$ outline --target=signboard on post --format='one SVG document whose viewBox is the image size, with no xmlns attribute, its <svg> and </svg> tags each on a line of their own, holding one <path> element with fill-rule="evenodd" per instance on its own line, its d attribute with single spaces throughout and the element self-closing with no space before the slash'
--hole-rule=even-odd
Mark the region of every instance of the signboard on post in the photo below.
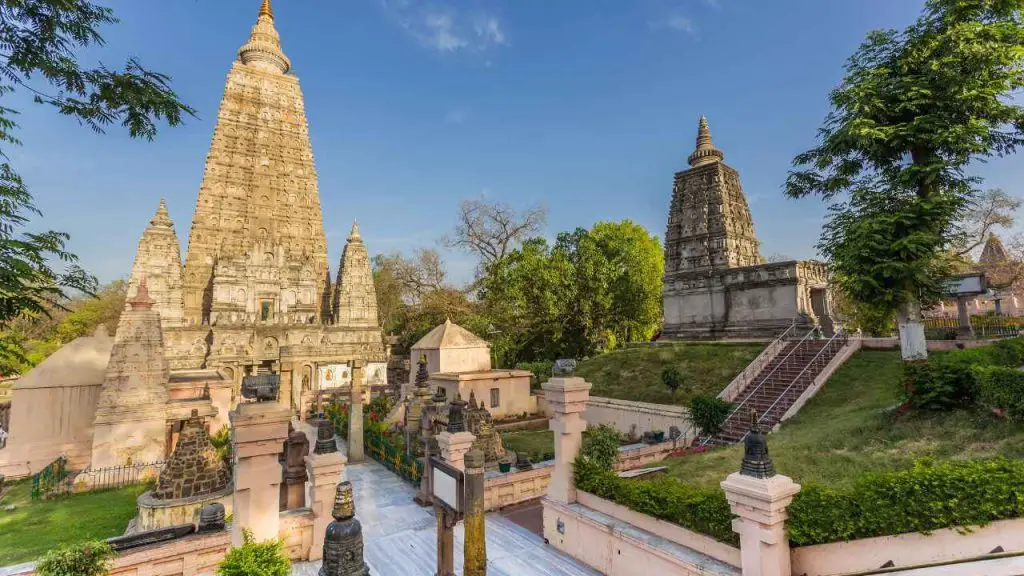
<svg viewBox="0 0 1024 576">
<path fill-rule="evenodd" d="M 434 502 L 442 507 L 457 520 L 463 516 L 465 509 L 465 477 L 464 472 L 452 466 L 440 458 L 436 457 L 431 457 L 433 497 Z"/>
<path fill-rule="evenodd" d="M 946 288 L 949 294 L 954 297 L 965 296 L 977 296 L 985 293 L 988 289 L 986 280 L 986 276 L 982 273 L 957 276 L 950 279 Z"/>
</svg>

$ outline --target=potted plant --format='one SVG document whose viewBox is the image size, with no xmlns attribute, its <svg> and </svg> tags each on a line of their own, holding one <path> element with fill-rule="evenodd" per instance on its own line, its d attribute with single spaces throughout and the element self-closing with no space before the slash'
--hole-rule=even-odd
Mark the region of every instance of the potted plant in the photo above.
<svg viewBox="0 0 1024 576">
<path fill-rule="evenodd" d="M 498 464 L 499 472 L 506 473 L 510 472 L 511 468 L 511 463 L 510 459 L 506 456 L 499 460 Z"/>
<path fill-rule="evenodd" d="M 665 432 L 662 430 L 654 430 L 653 433 L 655 443 L 659 443 L 664 442 Z"/>
</svg>

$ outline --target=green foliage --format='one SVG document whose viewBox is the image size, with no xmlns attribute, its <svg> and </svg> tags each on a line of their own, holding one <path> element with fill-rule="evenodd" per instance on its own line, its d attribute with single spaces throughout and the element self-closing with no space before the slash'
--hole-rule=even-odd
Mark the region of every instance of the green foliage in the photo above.
<svg viewBox="0 0 1024 576">
<path fill-rule="evenodd" d="M 553 247 L 541 238 L 532 239 L 488 266 L 479 282 L 480 296 L 489 319 L 500 332 L 497 342 L 503 351 L 503 360 L 508 364 L 565 357 L 580 358 L 624 343 L 650 340 L 660 322 L 663 263 L 663 253 L 659 240 L 637 224 L 627 220 L 617 223 L 599 222 L 590 230 L 581 229 L 559 234 Z"/>
<path fill-rule="evenodd" d="M 577 488 L 625 506 L 631 509 L 684 527 L 733 545 L 738 545 L 738 536 L 732 529 L 732 514 L 724 492 L 717 488 L 693 487 L 671 476 L 662 476 L 649 480 L 632 480 L 620 478 L 613 472 L 586 458 L 578 458 L 573 469 Z"/>
<path fill-rule="evenodd" d="M 987 368 L 1016 368 L 1024 364 L 1024 338 L 1018 337 L 997 342 L 989 346 L 959 350 L 935 356 L 929 361 L 907 363 L 904 367 L 904 390 L 910 407 L 921 410 L 950 410 L 970 407 L 976 404 L 980 395 L 987 396 L 990 401 L 997 397 L 1006 400 L 1007 391 L 1002 388 L 1007 382 L 1005 375 L 986 372 Z M 980 381 L 981 376 L 986 376 L 990 390 L 985 391 Z M 992 405 L 996 407 L 1009 409 L 1010 406 Z"/>
<path fill-rule="evenodd" d="M 974 368 L 974 375 L 977 380 L 980 392 L 979 400 L 983 405 L 993 408 L 1004 410 L 1007 417 L 1015 422 L 1024 422 L 1024 373 L 1017 368 L 994 366 L 985 367 L 980 366 Z"/>
<path fill-rule="evenodd" d="M 842 84 L 830 94 L 831 109 L 820 132 L 821 145 L 796 157 L 785 188 L 791 198 L 817 194 L 832 205 L 818 248 L 829 260 L 833 283 L 854 301 L 913 316 L 918 305 L 939 299 L 944 277 L 953 269 L 946 250 L 959 242 L 958 223 L 976 195 L 977 180 L 964 172 L 973 161 L 1014 152 L 1024 141 L 1024 111 L 1010 96 L 1024 86 L 1024 0 L 927 0 L 922 16 L 907 29 L 873 31 L 848 62 Z"/>
<path fill-rule="evenodd" d="M 865 474 L 850 486 L 839 488 L 821 485 L 806 485 L 789 506 L 787 526 L 791 543 L 800 546 L 914 532 L 927 532 L 945 528 L 984 525 L 996 520 L 1020 517 L 1024 512 L 1024 461 L 996 458 L 988 460 L 962 460 L 943 462 L 919 461 L 912 469 L 898 472 Z"/>
<path fill-rule="evenodd" d="M 116 554 L 109 544 L 103 541 L 90 541 L 71 545 L 64 545 L 53 551 L 47 553 L 37 565 L 36 570 L 40 576 L 107 576 Z"/>
<path fill-rule="evenodd" d="M 263 542 L 254 542 L 251 532 L 246 529 L 243 533 L 243 546 L 230 549 L 223 561 L 218 565 L 217 572 L 218 576 L 289 576 L 291 569 L 291 563 L 285 551 L 283 542 L 279 540 L 270 540 Z"/>
<path fill-rule="evenodd" d="M 183 116 L 195 114 L 169 87 L 169 77 L 146 69 L 133 57 L 120 72 L 101 66 L 89 69 L 80 65 L 75 51 L 98 48 L 105 43 L 97 28 L 118 22 L 110 9 L 82 0 L 55 3 L 51 0 L 27 0 L 3 3 L 3 17 L 0 21 L 0 45 L 4 46 L 3 60 L 0 64 L 0 94 L 9 95 L 21 91 L 30 94 L 35 103 L 47 105 L 100 133 L 110 124 L 124 125 L 132 138 L 152 139 L 157 133 L 156 122 L 162 120 L 172 127 L 181 123 Z M 63 310 L 72 292 L 94 293 L 97 281 L 77 264 L 77 256 L 68 249 L 69 235 L 58 231 L 24 232 L 32 217 L 41 216 L 25 183 L 9 161 L 11 147 L 21 144 L 14 133 L 19 125 L 13 120 L 16 110 L 0 106 L 0 198 L 0 369 L 9 372 L 14 365 L 26 362 L 26 349 L 8 331 L 10 323 L 20 317 L 46 318 L 55 310 Z"/>
<path fill-rule="evenodd" d="M 615 427 L 608 425 L 602 425 L 589 428 L 584 432 L 579 457 L 585 461 L 594 464 L 602 470 L 611 470 L 618 457 L 621 435 Z"/>
<path fill-rule="evenodd" d="M 676 392 L 684 383 L 684 377 L 681 371 L 674 365 L 671 365 L 664 368 L 661 373 L 661 377 L 662 383 L 672 391 L 673 399 L 675 396 Z"/>
<path fill-rule="evenodd" d="M 701 435 L 712 436 L 720 432 L 724 423 L 732 409 L 732 405 L 728 402 L 708 394 L 699 394 L 692 397 L 689 403 L 690 416 L 693 423 Z"/>
<path fill-rule="evenodd" d="M 232 458 L 232 447 L 230 427 L 226 424 L 214 434 L 210 436 L 211 443 L 217 451 L 218 455 L 226 462 L 231 462 Z"/>
<path fill-rule="evenodd" d="M 528 371 L 532 373 L 531 382 L 531 389 L 539 388 L 541 384 L 551 378 L 553 371 L 553 366 L 554 362 L 549 360 L 543 360 L 532 362 L 518 362 L 514 368 Z"/>
</svg>

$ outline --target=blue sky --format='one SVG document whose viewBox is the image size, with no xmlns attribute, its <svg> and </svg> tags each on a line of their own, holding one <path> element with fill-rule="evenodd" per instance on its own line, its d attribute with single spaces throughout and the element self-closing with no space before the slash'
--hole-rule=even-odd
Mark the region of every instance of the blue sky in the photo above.
<svg viewBox="0 0 1024 576">
<path fill-rule="evenodd" d="M 458 201 L 482 195 L 521 207 L 542 203 L 549 208 L 548 235 L 605 220 L 633 219 L 663 239 L 673 174 L 686 166 L 700 113 L 707 114 L 715 142 L 742 177 L 764 253 L 813 258 L 824 208 L 817 199 L 787 200 L 780 191 L 793 156 L 811 147 L 827 108 L 826 93 L 840 81 L 843 63 L 871 28 L 906 26 L 920 12 L 921 0 L 375 0 L 275 0 L 276 24 L 305 94 L 332 266 L 336 265 L 351 222 L 356 217 L 372 254 L 432 246 L 453 224 Z M 129 274 L 138 238 L 163 195 L 185 243 L 226 74 L 255 20 L 260 0 L 106 1 L 123 21 L 103 31 L 108 46 L 85 53 L 83 61 L 117 65 L 133 54 L 151 68 L 172 75 L 174 89 L 201 114 L 183 127 L 164 130 L 153 143 L 132 140 L 115 127 L 102 136 L 19 97 L 22 146 L 10 154 L 46 215 L 37 225 L 68 232 L 83 264 L 105 281 Z M 989 185 L 1015 193 L 1024 169 L 1013 157 L 977 167 Z M 451 278 L 468 280 L 474 263 L 466 254 L 446 253 Z"/>
</svg>

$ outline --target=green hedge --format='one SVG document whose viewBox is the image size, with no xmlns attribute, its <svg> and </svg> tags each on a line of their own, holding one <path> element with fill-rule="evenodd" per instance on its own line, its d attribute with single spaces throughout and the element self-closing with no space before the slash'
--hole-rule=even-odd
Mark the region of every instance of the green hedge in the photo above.
<svg viewBox="0 0 1024 576">
<path fill-rule="evenodd" d="M 991 367 L 974 367 L 974 374 L 980 390 L 979 399 L 983 405 L 1004 410 L 1007 417 L 1016 422 L 1024 422 L 1024 373 L 1016 368 L 995 366 Z"/>
<path fill-rule="evenodd" d="M 921 410 L 949 410 L 974 406 L 980 398 L 989 394 L 982 389 L 991 378 L 981 381 L 988 368 L 1016 368 L 1024 365 L 1024 338 L 1018 337 L 997 342 L 990 346 L 959 350 L 943 354 L 935 354 L 928 361 L 905 363 L 904 368 L 904 388 L 909 406 Z"/>
<path fill-rule="evenodd" d="M 839 488 L 817 485 L 805 486 L 789 506 L 787 526 L 791 545 L 802 546 L 914 532 L 928 532 L 944 528 L 984 525 L 996 520 L 1024 516 L 1024 462 L 996 459 L 941 462 L 918 461 L 912 469 L 898 472 L 865 474 L 849 487 Z M 717 489 L 695 488 L 669 475 L 649 480 L 628 480 L 582 459 L 576 462 L 575 476 L 578 488 L 645 514 L 662 519 L 733 545 L 738 545 L 738 537 L 731 529 L 732 516 L 724 492 Z"/>
<path fill-rule="evenodd" d="M 997 458 L 988 460 L 974 460 L 939 462 L 920 461 L 911 469 L 899 472 L 866 474 L 848 488 L 839 489 L 815 485 L 804 487 L 789 506 L 787 526 L 791 544 L 798 546 L 915 532 L 928 532 L 944 528 L 984 525 L 996 520 L 1020 517 L 1024 511 L 1024 462 Z"/>
</svg>

